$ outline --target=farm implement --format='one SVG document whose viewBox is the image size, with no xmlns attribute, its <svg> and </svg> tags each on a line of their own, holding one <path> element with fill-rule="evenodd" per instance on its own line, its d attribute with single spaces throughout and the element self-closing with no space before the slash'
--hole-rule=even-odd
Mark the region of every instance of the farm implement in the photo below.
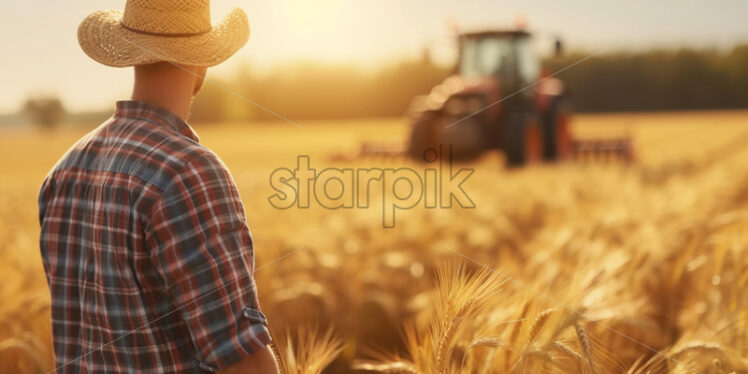
<svg viewBox="0 0 748 374">
<path fill-rule="evenodd" d="M 570 127 L 571 110 L 567 91 L 562 81 L 541 70 L 539 60 L 533 52 L 531 34 L 521 29 L 464 33 L 459 35 L 460 56 L 456 73 L 432 89 L 429 94 L 416 97 L 412 102 L 408 111 L 411 126 L 409 139 L 405 145 L 395 145 L 364 143 L 358 154 L 346 158 L 365 157 L 398 157 L 406 155 L 415 160 L 423 160 L 425 153 L 437 148 L 451 149 L 451 157 L 456 160 L 472 160 L 491 150 L 498 150 L 504 153 L 508 167 L 515 167 L 537 162 L 573 159 L 584 160 L 612 160 L 633 161 L 634 147 L 630 137 L 603 137 L 596 139 L 573 139 Z M 556 40 L 555 53 L 560 55 L 562 43 Z"/>
<path fill-rule="evenodd" d="M 635 153 L 632 139 L 628 136 L 620 137 L 604 137 L 592 139 L 576 139 L 572 140 L 570 156 L 568 159 L 583 162 L 621 162 L 628 163 L 633 162 Z M 334 161 L 350 161 L 363 158 L 388 160 L 389 159 L 400 159 L 409 154 L 407 145 L 389 143 L 367 142 L 363 142 L 357 153 L 348 155 L 338 154 L 331 158 Z"/>
<path fill-rule="evenodd" d="M 631 138 L 572 139 L 570 125 L 571 110 L 567 91 L 562 81 L 541 70 L 539 60 L 533 52 L 531 34 L 523 30 L 496 30 L 459 34 L 460 58 L 456 73 L 431 90 L 430 94 L 414 98 L 409 111 L 412 125 L 406 152 L 413 159 L 422 159 L 425 151 L 438 145 L 451 146 L 453 159 L 473 159 L 488 150 L 496 149 L 503 152 L 508 166 L 521 166 L 529 163 L 570 159 L 618 159 L 629 161 L 634 158 Z M 558 39 L 555 44 L 555 55 L 561 55 L 562 44 Z"/>
</svg>

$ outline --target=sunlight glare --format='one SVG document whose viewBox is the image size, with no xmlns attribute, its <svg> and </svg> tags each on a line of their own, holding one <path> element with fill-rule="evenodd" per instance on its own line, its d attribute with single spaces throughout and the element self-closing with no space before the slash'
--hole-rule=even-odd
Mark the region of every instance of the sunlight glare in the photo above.
<svg viewBox="0 0 748 374">
<path fill-rule="evenodd" d="M 326 38 L 331 37 L 336 26 L 339 22 L 340 11 L 343 4 L 343 0 L 284 0 L 285 10 L 291 24 L 295 27 L 294 31 L 302 35 L 312 37 L 321 37 Z"/>
</svg>

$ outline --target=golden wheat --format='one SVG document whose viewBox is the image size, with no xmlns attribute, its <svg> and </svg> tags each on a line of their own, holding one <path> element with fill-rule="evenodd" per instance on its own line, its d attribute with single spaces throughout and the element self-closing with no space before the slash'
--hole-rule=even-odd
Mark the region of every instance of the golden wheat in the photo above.
<svg viewBox="0 0 748 374">
<path fill-rule="evenodd" d="M 276 167 L 295 167 L 296 155 L 307 154 L 318 167 L 425 167 L 402 160 L 363 160 L 347 163 L 329 163 L 329 153 L 354 149 L 360 139 L 384 140 L 403 139 L 406 130 L 401 121 L 313 122 L 301 130 L 276 124 L 249 126 L 228 125 L 198 128 L 203 142 L 222 156 L 237 180 L 254 235 L 258 269 L 255 275 L 262 305 L 272 326 L 301 326 L 299 334 L 274 337 L 286 373 L 350 372 L 353 361 L 358 369 L 394 373 L 631 373 L 748 373 L 748 153 L 742 141 L 748 133 L 748 112 L 714 113 L 638 114 L 581 116 L 575 124 L 577 135 L 630 123 L 639 154 L 636 165 L 565 164 L 502 172 L 500 157 L 494 153 L 471 165 L 477 171 L 464 186 L 476 203 L 476 209 L 415 209 L 399 211 L 395 229 L 381 228 L 381 207 L 356 210 L 299 209 L 277 210 L 268 205 L 267 175 Z M 0 136 L 0 275 L 0 373 L 44 372 L 52 369 L 49 297 L 37 246 L 36 190 L 44 174 L 81 131 Z M 329 333 L 302 329 L 314 325 L 333 326 L 341 343 Z"/>
<path fill-rule="evenodd" d="M 282 372 L 286 374 L 318 374 L 338 356 L 342 349 L 341 341 L 333 335 L 333 329 L 328 329 L 325 333 L 319 334 L 317 328 L 310 328 L 302 326 L 298 330 L 295 341 L 289 332 L 286 333 L 285 338 L 276 344 L 279 350 L 278 355 Z"/>
</svg>

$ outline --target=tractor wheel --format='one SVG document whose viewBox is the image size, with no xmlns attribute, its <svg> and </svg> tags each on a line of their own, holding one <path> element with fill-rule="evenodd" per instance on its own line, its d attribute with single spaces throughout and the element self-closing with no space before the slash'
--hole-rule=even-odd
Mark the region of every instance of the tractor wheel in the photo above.
<svg viewBox="0 0 748 374">
<path fill-rule="evenodd" d="M 543 128 L 546 141 L 543 154 L 545 160 L 550 161 L 558 161 L 571 158 L 572 154 L 572 141 L 570 123 L 571 112 L 568 106 L 561 100 L 557 98 L 552 105 L 549 111 L 544 117 Z"/>
<path fill-rule="evenodd" d="M 507 121 L 504 136 L 504 150 L 506 158 L 506 163 L 508 167 L 518 167 L 543 161 L 544 139 L 543 132 L 534 116 L 526 116 L 514 116 Z"/>
<path fill-rule="evenodd" d="M 414 161 L 424 161 L 424 152 L 428 149 L 436 149 L 438 146 L 438 137 L 436 125 L 439 121 L 439 117 L 435 116 L 421 116 L 412 126 L 408 146 L 407 153 Z"/>
<path fill-rule="evenodd" d="M 459 161 L 466 161 L 475 159 L 481 155 L 487 148 L 486 143 L 486 137 L 483 130 L 484 124 L 477 118 L 469 118 L 457 123 L 447 124 L 440 126 L 439 141 L 443 148 L 443 152 L 449 152 L 449 156 L 452 160 Z"/>
</svg>

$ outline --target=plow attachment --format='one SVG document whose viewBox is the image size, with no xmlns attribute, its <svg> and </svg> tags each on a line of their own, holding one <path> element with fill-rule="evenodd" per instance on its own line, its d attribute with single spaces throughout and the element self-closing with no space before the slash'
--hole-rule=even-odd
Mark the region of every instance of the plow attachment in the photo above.
<svg viewBox="0 0 748 374">
<path fill-rule="evenodd" d="M 630 137 L 624 137 L 620 138 L 584 139 L 576 139 L 572 141 L 572 155 L 575 160 L 586 162 L 598 162 L 619 161 L 627 163 L 633 162 L 635 157 L 633 142 Z"/>
<path fill-rule="evenodd" d="M 630 136 L 616 138 L 580 139 L 573 139 L 571 142 L 571 159 L 575 161 L 584 162 L 619 162 L 630 163 L 635 160 L 635 154 L 633 141 Z M 347 153 L 338 153 L 331 155 L 330 161 L 351 161 L 363 159 L 396 160 L 407 157 L 407 147 L 401 143 L 369 142 L 363 142 L 357 152 Z"/>
</svg>

